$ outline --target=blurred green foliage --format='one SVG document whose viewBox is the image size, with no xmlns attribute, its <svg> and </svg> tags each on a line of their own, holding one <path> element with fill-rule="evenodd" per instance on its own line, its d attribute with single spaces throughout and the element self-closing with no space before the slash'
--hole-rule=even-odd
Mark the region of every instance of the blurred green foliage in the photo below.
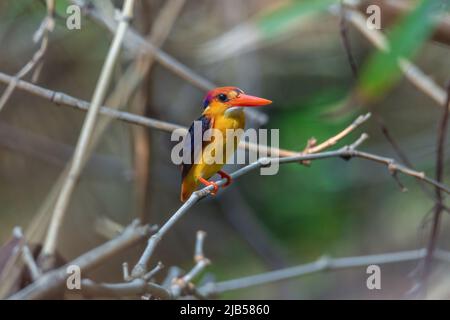
<svg viewBox="0 0 450 320">
<path fill-rule="evenodd" d="M 328 8 L 332 3 L 338 3 L 338 0 L 296 0 L 260 18 L 257 22 L 257 24 L 264 36 L 269 37 L 274 37 L 283 32 L 294 23 L 302 21 L 304 15 L 320 12 Z"/>
<path fill-rule="evenodd" d="M 388 35 L 389 50 L 386 52 L 382 51 L 378 51 L 371 56 L 362 70 L 359 82 L 359 89 L 364 98 L 371 100 L 377 98 L 383 97 L 399 80 L 402 74 L 398 63 L 400 58 L 412 58 L 416 54 L 418 50 L 430 36 L 437 21 L 436 14 L 443 11 L 446 7 L 444 5 L 445 1 L 431 0 L 422 0 L 412 12 L 401 19 Z"/>
</svg>

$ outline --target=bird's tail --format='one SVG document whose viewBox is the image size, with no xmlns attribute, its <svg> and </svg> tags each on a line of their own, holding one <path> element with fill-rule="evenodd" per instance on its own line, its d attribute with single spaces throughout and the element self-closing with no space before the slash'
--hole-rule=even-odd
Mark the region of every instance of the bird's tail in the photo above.
<svg viewBox="0 0 450 320">
<path fill-rule="evenodd" d="M 188 176 L 182 181 L 180 200 L 183 202 L 187 201 L 192 194 L 196 189 L 197 188 L 197 184 L 192 177 Z"/>
</svg>

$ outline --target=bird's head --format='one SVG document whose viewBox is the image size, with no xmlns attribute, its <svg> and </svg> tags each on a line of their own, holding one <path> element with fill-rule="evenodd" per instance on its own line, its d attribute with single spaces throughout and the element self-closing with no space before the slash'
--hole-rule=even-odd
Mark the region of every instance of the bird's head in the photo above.
<svg viewBox="0 0 450 320">
<path fill-rule="evenodd" d="M 243 107 L 257 107 L 267 105 L 273 102 L 272 101 L 262 98 L 245 94 L 244 91 L 236 87 L 220 87 L 209 91 L 205 97 L 203 102 L 204 112 L 213 113 L 229 113 L 240 110 Z"/>
</svg>

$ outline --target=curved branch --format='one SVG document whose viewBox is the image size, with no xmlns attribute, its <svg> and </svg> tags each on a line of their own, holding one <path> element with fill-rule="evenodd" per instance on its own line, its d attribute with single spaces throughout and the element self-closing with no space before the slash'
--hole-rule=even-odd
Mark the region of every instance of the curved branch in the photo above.
<svg viewBox="0 0 450 320">
<path fill-rule="evenodd" d="M 373 264 L 377 265 L 394 263 L 411 261 L 415 261 L 426 256 L 426 249 L 413 250 L 373 255 L 356 256 L 354 257 L 332 258 L 325 256 L 313 262 L 296 266 L 250 276 L 215 283 L 209 282 L 198 289 L 201 294 L 205 296 L 209 296 L 222 293 L 228 291 L 241 289 L 285 280 L 327 270 L 337 270 L 365 266 Z M 438 250 L 434 253 L 436 258 L 446 262 L 450 262 L 450 258 L 446 252 Z"/>
<path fill-rule="evenodd" d="M 349 146 L 344 147 L 335 151 L 331 151 L 313 154 L 303 154 L 291 157 L 277 158 L 261 158 L 254 162 L 230 174 L 233 180 L 255 169 L 268 166 L 274 163 L 282 164 L 331 158 L 343 158 L 347 160 L 354 157 L 361 158 L 379 163 L 385 165 L 393 176 L 398 172 L 402 173 L 423 181 L 450 194 L 450 188 L 443 184 L 433 179 L 426 176 L 424 172 L 416 171 L 398 163 L 393 159 L 361 151 L 355 149 L 368 137 L 364 133 L 356 142 Z M 147 270 L 147 265 L 156 247 L 163 237 L 175 224 L 179 220 L 184 216 L 186 212 L 200 200 L 209 195 L 214 186 L 208 186 L 198 191 L 194 192 L 191 196 L 149 240 L 146 249 L 133 269 L 132 273 L 132 277 L 142 277 Z M 226 183 L 227 179 L 223 179 L 216 182 L 219 187 Z"/>
</svg>

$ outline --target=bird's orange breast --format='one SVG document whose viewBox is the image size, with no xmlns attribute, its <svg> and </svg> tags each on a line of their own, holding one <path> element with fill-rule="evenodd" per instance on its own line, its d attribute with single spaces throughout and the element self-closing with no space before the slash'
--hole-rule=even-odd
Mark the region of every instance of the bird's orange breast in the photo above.
<svg viewBox="0 0 450 320">
<path fill-rule="evenodd" d="M 224 113 L 211 115 L 205 114 L 205 116 L 212 116 L 211 123 L 213 129 L 216 129 L 215 134 L 220 134 L 221 138 L 212 139 L 212 141 L 204 144 L 201 155 L 201 159 L 197 161 L 198 163 L 193 164 L 188 173 L 184 178 L 182 182 L 181 201 L 186 201 L 189 197 L 197 188 L 199 184 L 199 178 L 201 177 L 207 180 L 216 174 L 220 170 L 235 151 L 238 145 L 242 131 L 245 126 L 245 117 L 243 111 L 238 111 L 230 116 Z"/>
</svg>

